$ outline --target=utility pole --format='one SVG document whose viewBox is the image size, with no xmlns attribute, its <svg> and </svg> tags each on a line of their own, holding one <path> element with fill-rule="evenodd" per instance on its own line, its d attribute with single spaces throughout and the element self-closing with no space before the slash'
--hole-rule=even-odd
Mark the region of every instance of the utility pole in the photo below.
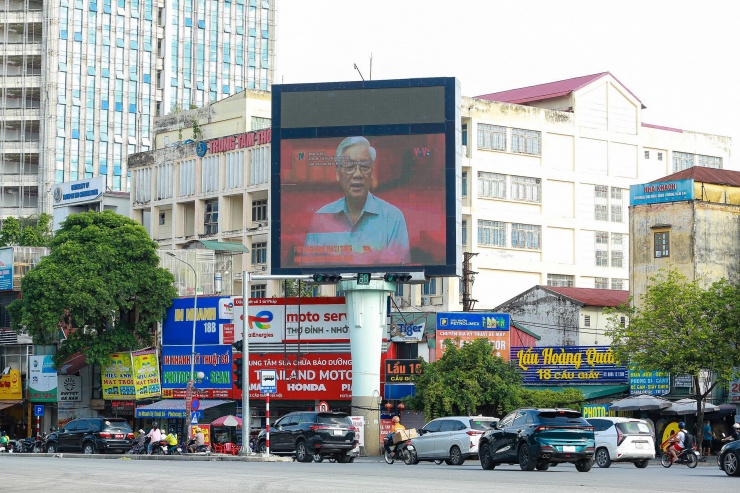
<svg viewBox="0 0 740 493">
<path fill-rule="evenodd" d="M 475 275 L 479 273 L 471 270 L 470 259 L 479 253 L 463 252 L 464 259 L 463 260 L 463 311 L 468 312 L 473 310 L 477 300 L 471 298 L 471 291 L 475 280 Z"/>
</svg>

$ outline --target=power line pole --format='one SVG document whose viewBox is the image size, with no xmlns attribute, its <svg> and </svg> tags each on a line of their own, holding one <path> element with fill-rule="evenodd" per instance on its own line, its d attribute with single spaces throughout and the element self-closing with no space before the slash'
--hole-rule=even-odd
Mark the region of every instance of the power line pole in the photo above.
<svg viewBox="0 0 740 493">
<path fill-rule="evenodd" d="M 479 253 L 463 252 L 464 257 L 463 262 L 463 311 L 468 312 L 473 310 L 477 300 L 471 298 L 471 291 L 475 280 L 475 275 L 479 273 L 471 270 L 470 259 Z"/>
</svg>

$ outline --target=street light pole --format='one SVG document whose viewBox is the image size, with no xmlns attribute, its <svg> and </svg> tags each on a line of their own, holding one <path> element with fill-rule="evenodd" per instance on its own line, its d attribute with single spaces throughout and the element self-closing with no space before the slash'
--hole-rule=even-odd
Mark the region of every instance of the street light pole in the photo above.
<svg viewBox="0 0 740 493">
<path fill-rule="evenodd" d="M 172 252 L 165 252 L 170 256 L 187 265 L 192 269 L 194 276 L 194 306 L 192 328 L 192 336 L 190 362 L 190 371 L 189 378 L 187 383 L 185 403 L 186 407 L 185 426 L 185 431 L 184 435 L 189 440 L 191 438 L 189 422 L 190 418 L 192 402 L 192 398 L 195 376 L 195 354 L 196 331 L 197 309 L 197 283 L 198 285 L 197 273 L 193 265 L 179 258 Z"/>
<path fill-rule="evenodd" d="M 251 273 L 243 270 L 242 277 L 242 328 L 242 338 L 243 342 L 241 363 L 242 367 L 242 445 L 238 455 L 251 455 L 252 451 L 250 445 L 251 419 L 249 400 L 249 374 L 250 370 L 249 365 L 248 317 L 248 306 L 249 284 L 251 277 Z"/>
</svg>

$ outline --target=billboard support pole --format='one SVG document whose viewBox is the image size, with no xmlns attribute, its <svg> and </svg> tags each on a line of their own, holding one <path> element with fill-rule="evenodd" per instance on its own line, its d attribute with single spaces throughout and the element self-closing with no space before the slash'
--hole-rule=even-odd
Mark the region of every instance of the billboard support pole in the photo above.
<svg viewBox="0 0 740 493">
<path fill-rule="evenodd" d="M 249 346 L 247 324 L 248 326 L 248 303 L 249 283 L 251 279 L 251 273 L 243 270 L 242 277 L 242 294 L 243 300 L 242 323 L 242 340 L 243 342 L 241 363 L 242 367 L 242 445 L 238 455 L 251 455 L 252 451 L 250 445 L 251 415 L 249 405 L 249 384 L 250 380 L 249 357 Z"/>
</svg>

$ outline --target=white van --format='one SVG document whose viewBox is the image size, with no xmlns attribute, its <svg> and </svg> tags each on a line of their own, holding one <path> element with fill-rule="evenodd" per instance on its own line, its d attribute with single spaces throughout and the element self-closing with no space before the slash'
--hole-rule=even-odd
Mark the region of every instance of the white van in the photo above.
<svg viewBox="0 0 740 493">
<path fill-rule="evenodd" d="M 655 458 L 655 445 L 652 431 L 647 422 L 643 420 L 623 417 L 601 417 L 586 419 L 594 427 L 595 441 L 595 463 L 602 468 L 608 468 L 612 462 L 633 462 L 637 468 L 645 468 L 651 459 Z"/>
</svg>

